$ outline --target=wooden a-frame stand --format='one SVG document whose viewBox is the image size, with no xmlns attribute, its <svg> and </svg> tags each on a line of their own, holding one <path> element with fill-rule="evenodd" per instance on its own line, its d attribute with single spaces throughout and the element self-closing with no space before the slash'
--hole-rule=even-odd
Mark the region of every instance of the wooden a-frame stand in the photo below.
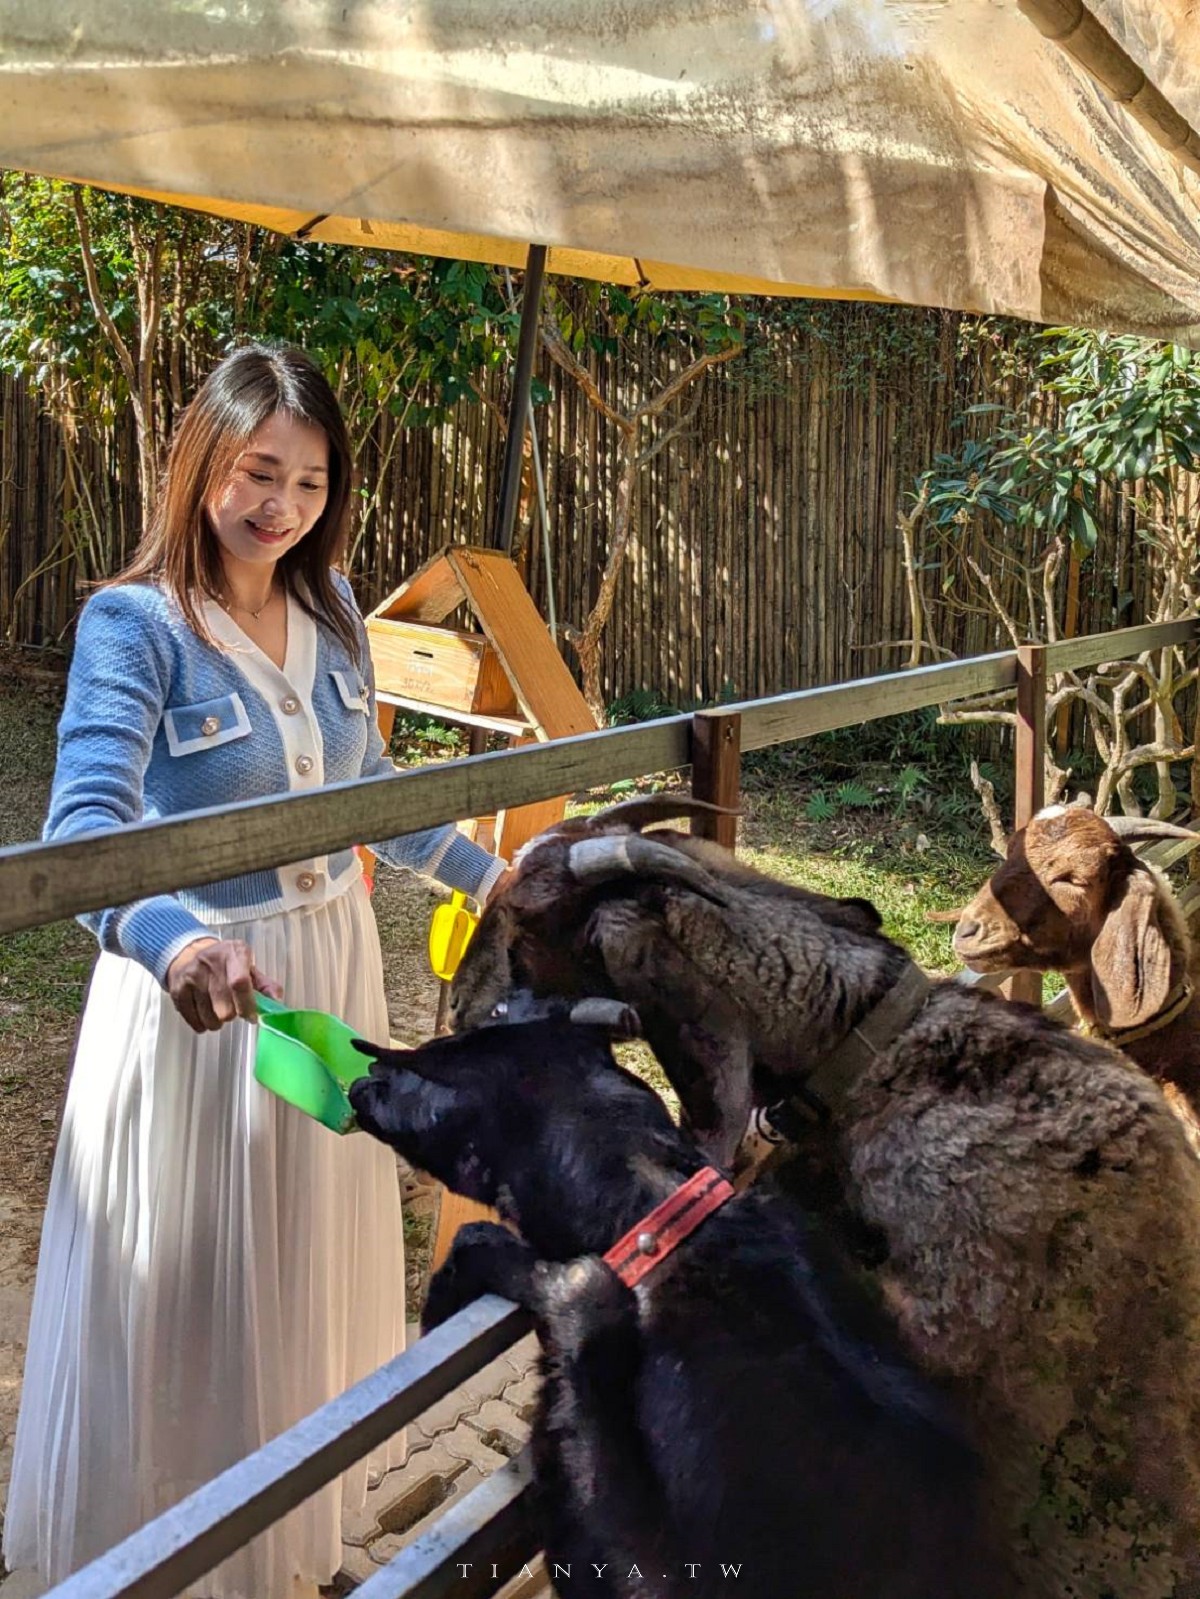
<svg viewBox="0 0 1200 1599">
<path fill-rule="evenodd" d="M 514 742 L 546 741 L 595 730 L 595 721 L 510 558 L 503 551 L 450 544 L 422 566 L 367 617 L 367 633 L 375 669 L 380 731 L 388 742 L 398 706 L 471 727 L 507 734 Z M 494 851 L 508 860 L 526 841 L 564 816 L 566 796 L 502 811 L 496 819 Z M 442 1195 L 432 1263 L 435 1268 L 444 1260 L 459 1225 L 493 1213 L 446 1191 Z M 460 631 L 446 626 L 446 618 L 465 605 L 482 633 Z"/>
</svg>

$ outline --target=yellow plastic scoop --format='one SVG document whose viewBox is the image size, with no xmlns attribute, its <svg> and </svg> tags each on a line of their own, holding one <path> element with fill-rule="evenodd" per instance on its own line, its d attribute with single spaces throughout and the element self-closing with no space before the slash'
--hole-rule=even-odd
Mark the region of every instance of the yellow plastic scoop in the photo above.
<svg viewBox="0 0 1200 1599">
<path fill-rule="evenodd" d="M 355 1033 L 346 1023 L 322 1011 L 291 1009 L 261 993 L 255 996 L 259 1015 L 254 1074 L 259 1083 L 334 1131 L 342 1134 L 356 1129 L 357 1122 L 346 1092 L 352 1082 L 368 1074 L 368 1058 L 354 1048 Z"/>
<path fill-rule="evenodd" d="M 429 929 L 428 952 L 432 971 L 441 980 L 448 981 L 453 977 L 480 920 L 479 915 L 466 907 L 466 894 L 455 890 L 449 902 L 439 905 L 433 913 Z"/>
</svg>

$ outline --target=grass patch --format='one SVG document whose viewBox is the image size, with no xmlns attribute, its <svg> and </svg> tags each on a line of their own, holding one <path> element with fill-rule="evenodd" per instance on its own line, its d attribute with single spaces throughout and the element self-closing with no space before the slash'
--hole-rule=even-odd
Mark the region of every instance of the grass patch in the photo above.
<svg viewBox="0 0 1200 1599">
<path fill-rule="evenodd" d="M 926 820 L 871 813 L 817 823 L 807 818 L 805 790 L 766 791 L 760 787 L 749 792 L 743 856 L 751 864 L 787 881 L 833 896 L 865 898 L 874 904 L 883 918 L 885 932 L 908 948 L 915 959 L 929 970 L 949 972 L 961 967 L 950 949 L 951 926 L 929 923 L 929 914 L 957 909 L 975 894 L 996 863 L 982 838 L 925 833 Z"/>
<path fill-rule="evenodd" d="M 93 964 L 96 946 L 88 934 L 74 922 L 60 922 L 8 935 L 0 943 L 0 1041 L 26 1031 L 30 1018 L 56 1016 L 63 1021 L 73 1021 Z"/>
</svg>

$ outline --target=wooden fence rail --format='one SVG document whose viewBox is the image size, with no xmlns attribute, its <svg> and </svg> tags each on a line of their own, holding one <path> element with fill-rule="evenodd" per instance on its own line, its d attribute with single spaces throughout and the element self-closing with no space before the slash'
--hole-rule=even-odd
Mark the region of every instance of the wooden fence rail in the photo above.
<svg viewBox="0 0 1200 1599">
<path fill-rule="evenodd" d="M 160 893 L 195 886 L 436 825 L 632 777 L 676 770 L 693 762 L 693 716 L 679 716 L 451 762 L 441 766 L 330 786 L 317 792 L 188 813 L 177 818 L 96 832 L 70 842 L 20 845 L 0 851 L 0 934 Z M 741 750 L 750 751 L 893 715 L 1017 685 L 1016 650 L 727 706 L 741 717 Z M 1197 623 L 1187 620 L 1126 630 L 1044 647 L 1047 671 L 1127 658 L 1147 650 L 1185 643 L 1195 635 Z"/>
<path fill-rule="evenodd" d="M 296 859 L 302 839 L 305 856 L 615 780 L 693 766 L 693 791 L 726 804 L 737 800 L 740 750 L 758 749 L 975 694 L 1015 687 L 1018 695 L 1017 817 L 1024 821 L 1040 803 L 1046 672 L 1107 662 L 1196 641 L 1200 622 L 1188 621 L 1133 629 L 842 684 L 491 755 L 477 756 L 428 770 L 340 785 L 319 793 L 260 802 L 96 834 L 67 844 L 21 845 L 0 851 L 0 933 Z M 170 1599 L 509 1346 L 528 1326 L 523 1314 L 492 1297 L 468 1307 L 427 1338 L 229 1470 L 53 1590 L 51 1599 Z M 357 1590 L 362 1599 L 470 1599 L 492 1592 L 532 1554 L 534 1535 L 527 1512 L 528 1462 L 523 1456 L 489 1478 Z"/>
</svg>

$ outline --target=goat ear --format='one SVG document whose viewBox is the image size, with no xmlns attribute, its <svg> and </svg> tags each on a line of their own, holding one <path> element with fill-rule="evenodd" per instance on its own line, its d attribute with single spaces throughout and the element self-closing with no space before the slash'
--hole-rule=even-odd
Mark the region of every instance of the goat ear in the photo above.
<svg viewBox="0 0 1200 1599">
<path fill-rule="evenodd" d="M 453 1086 L 456 1078 L 461 1084 L 464 1070 L 471 1064 L 471 1041 L 475 1035 L 467 1034 L 435 1038 L 413 1048 L 388 1052 L 387 1063 L 391 1069 L 407 1071 L 425 1081 Z"/>
<path fill-rule="evenodd" d="M 1170 948 L 1162 926 L 1158 894 L 1153 880 L 1144 872 L 1132 871 L 1105 919 L 1091 952 L 1091 984 L 1095 1011 L 1100 1023 L 1111 1028 L 1131 1028 L 1151 1019 L 1164 1004 L 1170 991 Z"/>
</svg>

